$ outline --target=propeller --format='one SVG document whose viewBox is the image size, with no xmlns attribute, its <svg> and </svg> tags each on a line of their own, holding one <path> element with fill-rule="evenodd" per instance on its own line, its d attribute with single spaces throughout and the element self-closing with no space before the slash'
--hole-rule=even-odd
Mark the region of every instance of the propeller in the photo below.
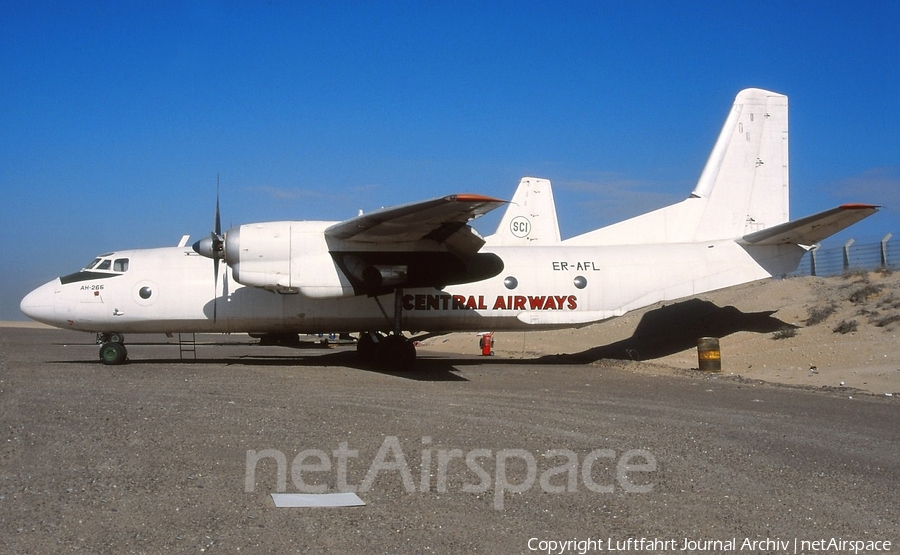
<svg viewBox="0 0 900 555">
<path fill-rule="evenodd" d="M 220 260 L 224 258 L 224 246 L 225 238 L 222 234 L 221 227 L 218 186 L 218 176 L 217 178 L 217 193 L 215 215 L 214 230 L 209 236 L 197 241 L 192 245 L 192 249 L 199 254 L 213 260 L 214 276 L 214 321 L 216 321 L 217 315 L 218 279 Z"/>
</svg>

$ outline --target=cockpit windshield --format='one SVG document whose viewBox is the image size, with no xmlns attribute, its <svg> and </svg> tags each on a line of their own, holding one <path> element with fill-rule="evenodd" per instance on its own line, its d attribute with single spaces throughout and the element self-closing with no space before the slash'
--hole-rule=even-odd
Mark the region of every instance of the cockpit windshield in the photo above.
<svg viewBox="0 0 900 555">
<path fill-rule="evenodd" d="M 75 273 L 60 277 L 61 284 L 65 284 L 90 280 L 112 278 L 125 273 L 129 268 L 129 258 L 116 258 L 114 253 L 109 253 L 100 255 L 94 259 L 86 266 L 79 271 Z"/>
<path fill-rule="evenodd" d="M 99 271 L 104 272 L 125 273 L 129 267 L 129 258 L 113 258 L 113 254 L 109 254 L 101 255 L 93 260 L 80 271 L 84 272 Z"/>
</svg>

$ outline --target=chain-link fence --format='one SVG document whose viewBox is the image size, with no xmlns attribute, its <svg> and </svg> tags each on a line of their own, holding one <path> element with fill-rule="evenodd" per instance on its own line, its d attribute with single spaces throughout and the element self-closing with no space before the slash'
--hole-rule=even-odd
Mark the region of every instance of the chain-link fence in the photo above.
<svg viewBox="0 0 900 555">
<path fill-rule="evenodd" d="M 900 240 L 891 240 L 890 234 L 880 242 L 874 243 L 857 243 L 851 240 L 843 246 L 823 248 L 814 248 L 803 257 L 798 268 L 792 275 L 803 276 L 809 275 L 818 276 L 838 275 L 854 269 L 874 269 L 883 268 L 900 269 Z"/>
</svg>

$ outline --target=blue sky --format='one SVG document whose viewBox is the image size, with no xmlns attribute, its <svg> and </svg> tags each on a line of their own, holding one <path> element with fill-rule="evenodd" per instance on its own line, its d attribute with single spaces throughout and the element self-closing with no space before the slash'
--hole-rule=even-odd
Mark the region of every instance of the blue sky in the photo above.
<svg viewBox="0 0 900 555">
<path fill-rule="evenodd" d="M 224 226 L 262 220 L 343 219 L 363 211 L 462 191 L 510 198 L 522 175 L 552 179 L 564 238 L 685 198 L 692 189 L 737 91 L 747 87 L 767 88 L 790 96 L 792 217 L 799 217 L 846 202 L 882 203 L 887 208 L 839 238 L 876 241 L 890 231 L 900 239 L 900 2 L 664 2 L 660 1 L 520 2 L 19 2 L 0 0 L 0 205 L 5 252 L 0 263 L 0 319 L 19 319 L 18 302 L 27 291 L 61 274 L 77 270 L 98 253 L 120 249 L 175 245 L 183 233 L 197 239 L 211 230 L 218 173 Z M 488 216 L 475 225 L 484 235 L 492 232 L 499 218 Z"/>
</svg>

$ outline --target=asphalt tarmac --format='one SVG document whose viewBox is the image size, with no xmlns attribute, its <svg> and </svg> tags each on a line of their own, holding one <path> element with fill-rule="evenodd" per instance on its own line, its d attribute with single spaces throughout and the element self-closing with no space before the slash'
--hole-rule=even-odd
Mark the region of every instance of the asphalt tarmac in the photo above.
<svg viewBox="0 0 900 555">
<path fill-rule="evenodd" d="M 203 336 L 197 350 L 198 360 L 179 360 L 179 349 L 160 335 L 129 339 L 129 364 L 103 367 L 89 335 L 51 330 L 0 328 L 0 547 L 4 553 L 159 553 L 163 552 L 258 553 L 330 552 L 349 553 L 691 553 L 856 553 L 900 550 L 900 400 L 851 390 L 790 388 L 707 374 L 660 375 L 648 364 L 606 360 L 585 366 L 551 358 L 528 361 L 453 355 L 420 357 L 417 371 L 407 374 L 373 371 L 356 364 L 352 347 L 263 347 L 247 344 L 244 337 Z M 355 491 L 366 506 L 330 508 L 275 508 L 270 493 Z"/>
</svg>

